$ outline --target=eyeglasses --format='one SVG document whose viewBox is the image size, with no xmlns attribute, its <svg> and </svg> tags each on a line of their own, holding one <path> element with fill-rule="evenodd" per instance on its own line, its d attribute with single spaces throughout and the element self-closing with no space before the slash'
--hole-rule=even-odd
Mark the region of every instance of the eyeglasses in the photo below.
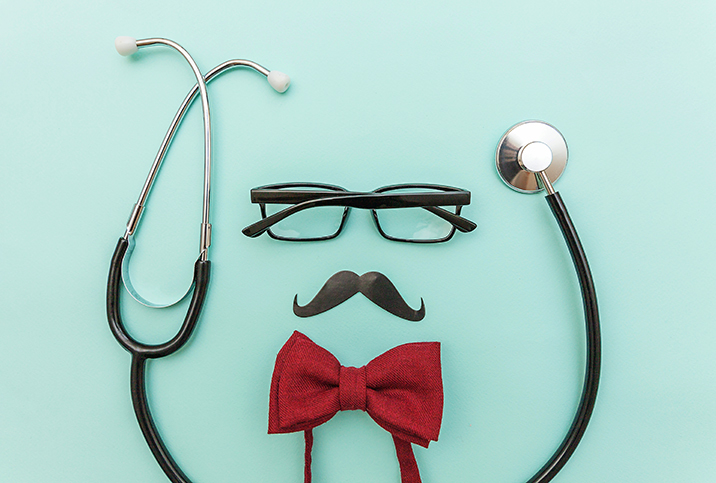
<svg viewBox="0 0 716 483">
<path fill-rule="evenodd" d="M 434 243 L 448 241 L 454 234 L 456 229 L 462 232 L 470 232 L 478 226 L 460 215 L 461 207 L 470 203 L 470 191 L 445 186 L 425 184 L 409 184 L 386 186 L 371 192 L 350 192 L 338 186 L 314 183 L 287 183 L 260 187 L 251 190 L 251 201 L 260 205 L 262 220 L 241 230 L 248 237 L 256 237 L 266 232 L 274 239 L 289 241 L 316 241 L 334 238 L 341 232 L 351 208 L 370 209 L 379 232 L 385 238 L 395 241 L 417 243 Z"/>
</svg>

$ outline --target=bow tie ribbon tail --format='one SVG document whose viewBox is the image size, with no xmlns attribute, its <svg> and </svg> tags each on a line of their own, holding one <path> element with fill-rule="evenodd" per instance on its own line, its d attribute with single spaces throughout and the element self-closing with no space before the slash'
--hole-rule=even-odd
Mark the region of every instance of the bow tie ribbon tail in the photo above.
<svg viewBox="0 0 716 483">
<path fill-rule="evenodd" d="M 400 468 L 401 478 L 401 483 L 421 483 L 419 469 L 412 448 L 411 443 L 393 436 L 393 439 Z M 305 448 L 304 459 L 304 483 L 311 483 L 312 479 L 311 466 L 312 468 L 312 459 L 313 435 L 312 428 L 304 431 Z"/>
</svg>

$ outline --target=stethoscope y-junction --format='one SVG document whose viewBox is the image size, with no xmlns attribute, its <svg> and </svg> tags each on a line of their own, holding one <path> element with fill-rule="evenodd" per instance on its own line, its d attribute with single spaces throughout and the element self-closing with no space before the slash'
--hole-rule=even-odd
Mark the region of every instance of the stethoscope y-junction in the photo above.
<svg viewBox="0 0 716 483">
<path fill-rule="evenodd" d="M 174 483 L 191 483 L 166 448 L 153 421 L 148 405 L 145 379 L 146 361 L 173 354 L 189 340 L 198 320 L 205 298 L 210 276 L 208 249 L 211 243 L 211 225 L 209 221 L 209 203 L 211 179 L 211 126 L 206 83 L 230 68 L 242 66 L 251 68 L 266 76 L 273 88 L 282 93 L 288 88 L 289 80 L 285 74 L 268 70 L 253 62 L 245 60 L 231 60 L 216 67 L 203 76 L 191 56 L 179 45 L 169 40 L 158 38 L 138 40 L 121 36 L 114 44 L 121 55 L 129 55 L 144 47 L 162 44 L 175 49 L 186 59 L 195 75 L 197 83 L 184 100 L 167 132 L 127 224 L 125 233 L 118 241 L 110 266 L 107 293 L 107 311 L 110 328 L 118 342 L 132 355 L 131 370 L 131 395 L 135 413 L 143 434 L 153 454 L 170 481 Z M 186 317 L 177 334 L 165 343 L 153 345 L 137 342 L 125 329 L 120 312 L 120 285 L 124 282 L 130 294 L 143 304 L 156 307 L 168 305 L 152 303 L 140 296 L 131 284 L 126 266 L 133 244 L 133 238 L 153 182 L 177 128 L 198 92 L 201 98 L 204 132 L 204 190 L 199 255 L 194 267 L 193 289 Z M 551 184 L 558 179 L 566 165 L 568 152 L 564 137 L 553 127 L 540 121 L 528 121 L 517 125 L 507 131 L 499 143 L 496 156 L 497 171 L 502 179 L 515 190 L 527 193 L 546 191 L 548 203 L 564 236 L 578 275 L 584 307 L 587 341 L 586 373 L 580 402 L 572 424 L 559 447 L 528 483 L 545 483 L 553 479 L 574 452 L 584 433 L 593 411 L 599 382 L 601 351 L 600 331 L 595 288 L 584 250 L 561 197 Z"/>
</svg>

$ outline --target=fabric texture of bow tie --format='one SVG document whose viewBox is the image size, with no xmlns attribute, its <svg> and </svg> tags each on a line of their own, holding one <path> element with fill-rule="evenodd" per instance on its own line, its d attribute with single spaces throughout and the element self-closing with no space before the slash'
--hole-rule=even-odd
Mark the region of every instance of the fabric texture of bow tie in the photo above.
<svg viewBox="0 0 716 483">
<path fill-rule="evenodd" d="M 440 344 L 436 342 L 411 343 L 398 346 L 379 356 L 361 368 L 345 367 L 330 353 L 299 332 L 295 332 L 278 353 L 271 384 L 269 410 L 269 434 L 305 431 L 305 483 L 311 482 L 311 452 L 313 441 L 312 429 L 326 422 L 340 410 L 364 410 L 379 425 L 392 434 L 400 467 L 402 483 L 420 483 L 420 477 L 411 442 L 427 448 L 430 441 L 437 441 L 442 418 L 443 394 L 440 359 Z"/>
</svg>

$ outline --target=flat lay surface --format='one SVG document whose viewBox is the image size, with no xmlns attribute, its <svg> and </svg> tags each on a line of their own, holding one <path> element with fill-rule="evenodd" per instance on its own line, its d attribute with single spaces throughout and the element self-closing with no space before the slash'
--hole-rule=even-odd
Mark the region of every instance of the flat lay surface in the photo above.
<svg viewBox="0 0 716 483">
<path fill-rule="evenodd" d="M 0 482 L 166 482 L 139 430 L 130 399 L 130 357 L 109 331 L 104 302 L 110 259 L 165 132 L 195 78 L 183 59 L 170 49 L 155 46 L 123 58 L 114 49 L 115 36 L 170 38 L 189 50 L 204 73 L 228 59 L 246 58 L 291 76 L 291 88 L 279 95 L 258 72 L 236 68 L 208 84 L 213 136 L 211 279 L 204 309 L 191 341 L 174 355 L 147 363 L 147 393 L 159 433 L 192 482 L 303 482 L 304 434 L 268 434 L 269 392 L 277 353 L 296 329 L 346 365 L 360 367 L 394 347 L 413 342 L 440 342 L 444 407 L 438 441 L 413 448 L 423 482 L 526 482 L 554 452 L 570 425 L 580 397 L 586 349 L 581 297 L 570 256 L 544 197 L 509 190 L 495 172 L 495 150 L 504 132 L 520 121 L 540 118 L 561 131 L 570 151 L 565 172 L 556 183 L 579 233 L 593 271 L 602 323 L 603 365 L 597 405 L 583 441 L 554 482 L 713 482 L 716 474 L 716 325 L 713 317 L 715 209 L 712 144 L 716 139 L 716 49 L 716 5 L 713 1 L 497 2 L 221 2 L 132 2 L 122 5 L 72 0 L 63 3 L 19 2 L 2 5 L 0 123 Z M 293 182 L 337 185 L 361 193 L 396 184 L 438 184 L 471 191 L 471 201 L 459 213 L 479 227 L 440 243 L 403 243 L 380 236 L 369 210 L 352 209 L 340 234 L 331 240 L 294 242 L 242 235 L 242 229 L 261 220 L 260 206 L 251 202 L 251 188 Z M 190 284 L 199 244 L 203 176 L 201 110 L 197 101 L 178 130 L 143 215 L 129 269 L 137 290 L 151 300 L 178 299 Z M 392 437 L 363 411 L 343 411 L 314 429 L 313 482 L 399 482 L 400 474 Z M 305 307 L 339 271 L 384 273 L 413 311 L 425 304 L 424 318 L 413 322 L 389 313 L 360 293 L 316 316 L 296 317 L 293 302 Z M 123 289 L 122 313 L 130 334 L 147 343 L 160 343 L 175 336 L 189 301 L 162 310 L 136 304 Z M 330 223 L 317 212 L 308 217 L 316 223 Z"/>
</svg>

